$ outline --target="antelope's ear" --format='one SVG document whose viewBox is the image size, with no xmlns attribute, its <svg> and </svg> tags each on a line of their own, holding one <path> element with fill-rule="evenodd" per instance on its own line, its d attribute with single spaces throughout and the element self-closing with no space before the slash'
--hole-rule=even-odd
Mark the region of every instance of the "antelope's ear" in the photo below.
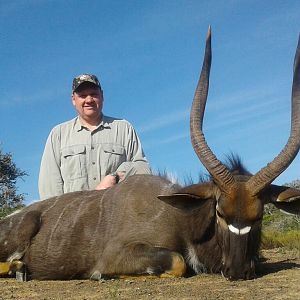
<svg viewBox="0 0 300 300">
<path fill-rule="evenodd" d="M 264 198 L 266 203 L 272 203 L 278 208 L 286 212 L 300 215 L 300 190 L 294 188 L 283 186 L 272 185 L 262 194 L 264 194 Z"/>
<path fill-rule="evenodd" d="M 172 206 L 183 210 L 188 211 L 198 208 L 202 206 L 207 202 L 214 203 L 214 201 L 207 201 L 210 200 L 214 200 L 215 198 L 214 194 L 215 190 L 215 186 L 210 183 L 206 183 L 202 184 L 196 184 L 182 189 L 176 193 L 169 195 L 161 195 L 157 196 L 157 198 Z"/>
</svg>

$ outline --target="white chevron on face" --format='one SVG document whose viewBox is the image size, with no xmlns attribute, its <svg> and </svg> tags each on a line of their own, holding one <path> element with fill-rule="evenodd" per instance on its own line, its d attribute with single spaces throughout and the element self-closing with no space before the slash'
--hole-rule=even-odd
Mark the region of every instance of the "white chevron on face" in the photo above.
<svg viewBox="0 0 300 300">
<path fill-rule="evenodd" d="M 251 229 L 251 226 L 247 226 L 243 228 L 237 228 L 234 226 L 230 224 L 231 225 L 228 225 L 229 230 L 233 233 L 239 235 L 243 235 L 249 233 Z"/>
</svg>

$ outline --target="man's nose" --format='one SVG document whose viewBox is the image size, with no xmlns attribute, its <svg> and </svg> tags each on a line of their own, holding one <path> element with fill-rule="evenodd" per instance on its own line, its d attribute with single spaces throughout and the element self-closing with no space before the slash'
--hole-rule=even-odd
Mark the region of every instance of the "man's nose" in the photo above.
<svg viewBox="0 0 300 300">
<path fill-rule="evenodd" d="M 93 96 L 91 95 L 87 95 L 85 99 L 88 103 L 89 102 L 93 101 Z"/>
</svg>

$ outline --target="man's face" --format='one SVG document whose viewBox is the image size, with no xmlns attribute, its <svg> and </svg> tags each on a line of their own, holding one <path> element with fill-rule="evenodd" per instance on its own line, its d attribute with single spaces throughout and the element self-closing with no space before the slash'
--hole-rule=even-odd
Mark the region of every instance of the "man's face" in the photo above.
<svg viewBox="0 0 300 300">
<path fill-rule="evenodd" d="M 101 116 L 103 105 L 103 94 L 100 88 L 91 83 L 84 83 L 79 86 L 77 90 L 72 94 L 72 102 L 81 118 L 85 120 L 97 120 Z"/>
</svg>

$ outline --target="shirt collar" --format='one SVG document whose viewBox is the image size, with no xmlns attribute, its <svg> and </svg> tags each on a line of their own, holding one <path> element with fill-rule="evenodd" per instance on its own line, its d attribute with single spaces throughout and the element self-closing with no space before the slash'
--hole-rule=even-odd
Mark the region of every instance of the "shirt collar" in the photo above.
<svg viewBox="0 0 300 300">
<path fill-rule="evenodd" d="M 99 129 L 100 128 L 111 128 L 109 124 L 109 118 L 107 116 L 103 115 L 100 123 L 94 131 Z M 79 132 L 80 131 L 85 128 L 86 128 L 82 123 L 78 115 L 75 119 L 75 123 L 74 126 L 75 130 Z"/>
<path fill-rule="evenodd" d="M 101 126 L 101 125 L 105 128 L 111 128 L 109 124 L 109 118 L 107 116 L 103 115 L 101 123 L 98 125 Z"/>
</svg>

